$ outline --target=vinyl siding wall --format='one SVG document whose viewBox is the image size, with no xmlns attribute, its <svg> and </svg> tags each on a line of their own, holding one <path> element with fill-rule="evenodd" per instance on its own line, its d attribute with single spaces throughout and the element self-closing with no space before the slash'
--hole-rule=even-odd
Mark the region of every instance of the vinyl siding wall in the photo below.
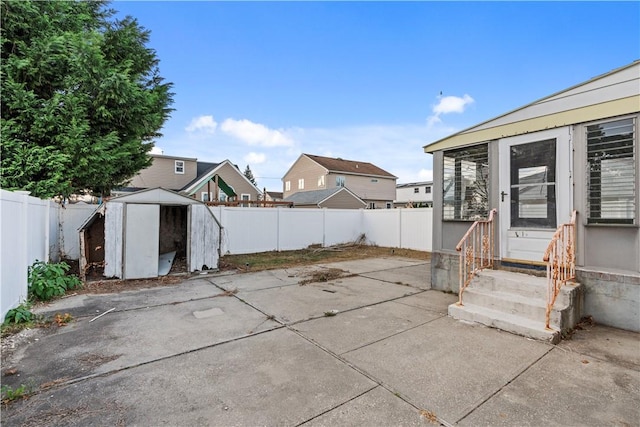
<svg viewBox="0 0 640 427">
<path fill-rule="evenodd" d="M 327 187 L 328 182 L 325 177 L 325 186 L 318 187 L 318 180 L 320 176 L 326 175 L 326 169 L 325 169 L 313 161 L 308 158 L 303 156 L 297 160 L 283 179 L 283 198 L 286 198 L 290 195 L 300 191 L 307 191 L 323 189 L 333 187 Z M 299 179 L 304 179 L 304 189 L 300 190 L 298 186 Z M 286 191 L 285 181 L 290 181 L 290 190 Z"/>
<path fill-rule="evenodd" d="M 356 199 L 350 194 L 344 190 L 339 192 L 322 203 L 321 202 L 320 207 L 324 208 L 343 209 L 360 209 L 366 207 L 360 201 Z"/>
<path fill-rule="evenodd" d="M 133 178 L 129 186 L 140 188 L 151 188 L 160 187 L 172 190 L 179 190 L 196 178 L 197 170 L 197 162 L 195 159 L 179 158 L 156 157 L 153 156 L 153 162 L 151 166 L 143 170 Z M 184 174 L 175 174 L 175 160 L 184 161 Z"/>
<path fill-rule="evenodd" d="M 327 188 L 331 188 L 336 187 L 336 177 L 341 176 L 345 177 L 345 186 L 369 204 L 370 201 L 391 202 L 395 199 L 396 189 L 396 182 L 395 178 L 390 178 L 352 175 L 336 173 L 329 173 L 326 179 Z"/>
</svg>

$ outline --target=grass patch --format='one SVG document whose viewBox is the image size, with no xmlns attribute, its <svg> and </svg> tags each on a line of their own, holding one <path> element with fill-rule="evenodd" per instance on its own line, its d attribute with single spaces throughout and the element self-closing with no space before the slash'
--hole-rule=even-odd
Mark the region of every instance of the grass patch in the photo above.
<svg viewBox="0 0 640 427">
<path fill-rule="evenodd" d="M 225 255 L 219 259 L 219 269 L 224 270 L 259 271 L 273 269 L 286 268 L 319 263 L 344 261 L 377 257 L 400 257 L 424 260 L 430 260 L 430 253 L 426 252 L 407 249 L 389 248 L 365 245 L 340 245 L 326 248 L 310 248 L 293 251 L 275 251 L 251 254 L 233 255 Z"/>
</svg>

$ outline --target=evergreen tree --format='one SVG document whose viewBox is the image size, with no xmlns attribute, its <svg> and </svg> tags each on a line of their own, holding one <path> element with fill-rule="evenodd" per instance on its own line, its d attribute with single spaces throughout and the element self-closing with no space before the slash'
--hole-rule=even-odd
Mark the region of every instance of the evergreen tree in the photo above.
<svg viewBox="0 0 640 427">
<path fill-rule="evenodd" d="M 257 183 L 249 166 L 250 165 L 247 165 L 244 172 L 244 175 L 250 182 L 256 186 L 257 186 Z"/>
<path fill-rule="evenodd" d="M 23 189 L 43 198 L 84 193 L 107 195 L 113 187 L 129 179 L 151 163 L 148 153 L 153 146 L 152 141 L 171 112 L 172 95 L 170 83 L 164 83 L 159 74 L 156 52 L 146 47 L 150 32 L 139 26 L 135 18 L 113 19 L 114 12 L 105 1 L 23 1 L 0 1 L 1 88 L 2 100 L 0 123 L 2 150 L 0 186 L 6 189 Z"/>
</svg>

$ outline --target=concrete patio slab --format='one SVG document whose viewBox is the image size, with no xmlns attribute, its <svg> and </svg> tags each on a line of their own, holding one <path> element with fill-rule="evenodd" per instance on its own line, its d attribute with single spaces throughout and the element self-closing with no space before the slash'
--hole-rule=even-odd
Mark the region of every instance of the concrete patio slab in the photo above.
<svg viewBox="0 0 640 427">
<path fill-rule="evenodd" d="M 426 263 L 427 264 L 422 264 L 396 268 L 380 271 L 366 273 L 362 273 L 361 276 L 375 279 L 391 283 L 407 285 L 425 290 L 431 288 L 430 268 L 430 264 Z"/>
<path fill-rule="evenodd" d="M 452 424 L 456 422 L 526 369 L 538 359 L 551 350 L 550 346 L 543 343 L 528 340 L 500 331 L 480 326 L 468 325 L 444 317 L 419 327 L 343 355 L 345 359 L 379 379 L 389 388 L 399 393 L 416 406 L 433 412 L 442 419 Z"/>
<path fill-rule="evenodd" d="M 320 317 L 333 310 L 341 312 L 413 294 L 421 291 L 410 287 L 390 284 L 371 279 L 360 277 L 347 277 L 335 281 L 265 289 L 257 291 L 240 292 L 236 295 L 268 315 L 274 315 L 280 321 L 287 324 Z"/>
<path fill-rule="evenodd" d="M 428 291 L 420 293 L 398 300 L 398 303 L 431 311 L 445 315 L 447 315 L 448 306 L 458 300 L 458 296 L 456 295 L 436 290 L 428 290 Z"/>
<path fill-rule="evenodd" d="M 387 279 L 399 271 L 420 281 L 422 264 L 367 262 L 360 266 L 353 262 L 332 264 L 337 268 L 369 272 L 324 283 L 298 284 L 302 271 L 279 270 L 268 273 L 223 274 L 209 273 L 177 285 L 108 295 L 77 296 L 56 301 L 44 308 L 48 314 L 71 312 L 76 318 L 66 326 L 24 331 L 23 341 L 3 337 L 2 384 L 15 389 L 23 384 L 34 393 L 28 400 L 18 400 L 2 407 L 1 420 L 3 426 L 47 427 L 51 425 L 237 425 L 241 426 L 354 425 L 430 425 L 435 415 L 446 425 L 638 425 L 640 393 L 640 334 L 595 325 L 575 332 L 571 339 L 556 346 L 446 317 L 447 306 L 458 298 L 454 295 L 395 284 Z M 378 275 L 370 270 L 385 264 L 390 272 Z M 226 289 L 241 289 L 237 294 L 223 292 L 215 281 L 223 282 Z M 116 310 L 90 322 L 94 317 L 116 306 Z M 324 317 L 328 310 L 336 310 L 336 316 Z M 282 326 L 278 319 L 296 323 Z"/>
<path fill-rule="evenodd" d="M 336 354 L 341 354 L 356 349 L 429 322 L 442 316 L 432 312 L 398 303 L 401 299 L 338 314 L 332 317 L 325 317 L 295 325 L 295 329 Z"/>
<path fill-rule="evenodd" d="M 38 307 L 33 311 L 39 314 L 47 315 L 68 312 L 75 318 L 88 316 L 93 317 L 114 307 L 121 311 L 145 307 L 152 307 L 166 304 L 207 298 L 223 292 L 208 281 L 196 278 L 197 279 L 186 280 L 180 284 L 106 294 L 90 294 L 72 295 Z"/>
<path fill-rule="evenodd" d="M 583 354 L 587 354 L 592 357 L 600 360 L 609 362 L 640 371 L 640 341 L 638 333 L 602 326 L 592 327 L 586 326 L 584 329 L 575 331 L 570 340 L 563 341 L 559 344 L 559 348 L 573 352 Z"/>
<path fill-rule="evenodd" d="M 226 290 L 230 290 L 247 291 L 274 288 L 284 286 L 297 285 L 308 272 L 314 271 L 318 267 L 312 266 L 280 270 L 270 270 L 252 273 L 253 272 L 245 272 L 231 276 L 227 275 L 210 277 L 209 280 L 216 285 Z"/>
<path fill-rule="evenodd" d="M 335 426 L 360 426 L 364 427 L 379 426 L 417 426 L 424 427 L 429 424 L 416 408 L 412 406 L 382 387 L 378 386 L 374 389 L 304 424 L 305 427 Z"/>
<path fill-rule="evenodd" d="M 21 360 L 19 371 L 29 372 L 31 378 L 38 384 L 64 379 L 68 380 L 130 367 L 173 355 L 191 351 L 252 334 L 279 327 L 275 322 L 233 297 L 216 297 L 181 303 L 175 303 L 148 308 L 117 310 L 91 322 L 89 318 L 80 319 L 58 329 L 55 333 L 41 333 L 39 338 L 17 355 Z M 9 384 L 21 380 L 15 377 L 6 377 L 3 382 Z M 214 312 L 216 316 L 202 316 L 201 312 Z M 51 357 L 52 350 L 56 353 L 56 357 Z M 101 297 L 110 299 L 110 295 Z"/>
<path fill-rule="evenodd" d="M 549 354 L 501 390 L 489 401 L 485 403 L 459 423 L 468 426 L 492 425 L 549 426 L 553 425 L 562 426 L 637 426 L 640 422 L 640 408 L 637 403 L 640 390 L 640 372 L 636 369 L 629 369 L 580 354 L 564 351 L 556 347 Z"/>
<path fill-rule="evenodd" d="M 234 425 L 257 426 L 296 425 L 326 412 L 374 388 L 376 384 L 293 332 L 281 329 L 199 351 L 145 365 L 129 370 L 67 386 L 32 397 L 29 401 L 16 402 L 11 424 L 16 425 L 40 422 L 29 417 L 23 406 L 37 407 L 49 425 L 133 425 L 156 426 L 160 425 L 189 426 L 207 425 L 228 426 Z M 111 411 L 105 412 L 102 405 L 111 406 Z"/>
<path fill-rule="evenodd" d="M 390 269 L 418 265 L 425 265 L 430 262 L 427 260 L 420 260 L 408 258 L 394 257 L 390 258 L 373 258 L 361 260 L 343 261 L 340 262 L 317 264 L 327 268 L 340 268 L 348 271 L 353 274 L 359 274 L 375 272 Z"/>
</svg>

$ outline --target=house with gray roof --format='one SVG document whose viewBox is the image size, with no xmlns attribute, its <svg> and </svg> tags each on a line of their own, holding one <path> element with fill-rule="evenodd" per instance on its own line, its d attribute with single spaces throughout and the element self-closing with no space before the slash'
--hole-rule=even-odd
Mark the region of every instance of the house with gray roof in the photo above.
<svg viewBox="0 0 640 427">
<path fill-rule="evenodd" d="M 344 187 L 364 202 L 366 208 L 375 209 L 392 208 L 396 193 L 396 183 L 397 177 L 379 167 L 368 162 L 349 160 L 306 154 L 302 154 L 292 165 L 282 178 L 283 184 L 283 194 L 286 201 L 295 193 L 334 189 Z"/>
</svg>

